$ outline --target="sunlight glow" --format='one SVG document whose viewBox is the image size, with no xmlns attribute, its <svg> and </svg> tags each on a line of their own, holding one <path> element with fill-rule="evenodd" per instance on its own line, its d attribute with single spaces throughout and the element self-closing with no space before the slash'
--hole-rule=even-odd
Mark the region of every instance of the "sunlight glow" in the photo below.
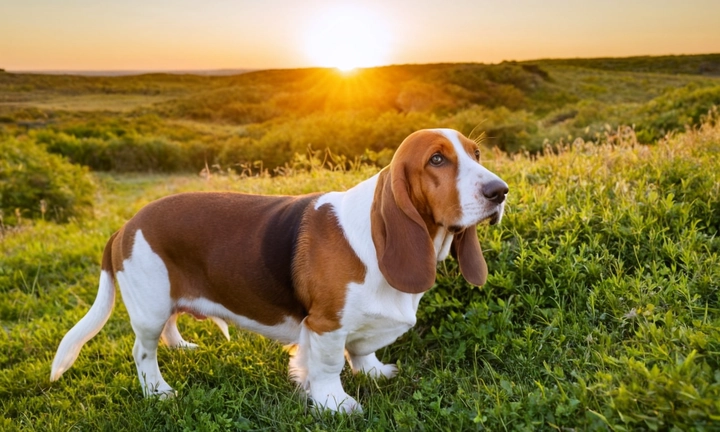
<svg viewBox="0 0 720 432">
<path fill-rule="evenodd" d="M 305 49 L 308 56 L 317 66 L 326 67 L 334 67 L 342 71 L 349 71 L 359 67 L 368 67 L 381 65 L 386 63 L 390 52 L 391 38 L 389 28 L 381 17 L 375 15 L 369 10 L 354 6 L 347 5 L 328 10 L 311 21 L 305 35 Z"/>
</svg>

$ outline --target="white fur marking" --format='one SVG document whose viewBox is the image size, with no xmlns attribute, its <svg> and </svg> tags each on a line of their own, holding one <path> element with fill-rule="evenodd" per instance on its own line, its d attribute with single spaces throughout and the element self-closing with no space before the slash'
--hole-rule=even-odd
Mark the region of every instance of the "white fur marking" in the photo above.
<svg viewBox="0 0 720 432">
<path fill-rule="evenodd" d="M 438 231 L 434 240 L 434 245 L 438 262 L 444 260 L 449 254 L 452 243 L 453 238 L 453 234 L 448 231 L 442 227 L 439 227 Z"/>
<path fill-rule="evenodd" d="M 346 351 L 346 357 L 354 374 L 361 372 L 375 378 L 379 378 L 383 377 L 388 378 L 392 378 L 397 375 L 398 369 L 396 365 L 387 365 L 380 362 L 374 352 L 368 355 L 362 356 L 355 356 Z"/>
<path fill-rule="evenodd" d="M 396 365 L 386 365 L 377 360 L 375 351 L 392 343 L 416 323 L 416 312 L 422 294 L 411 294 L 402 292 L 391 287 L 386 281 L 379 268 L 371 231 L 371 209 L 379 177 L 379 173 L 343 193 L 334 192 L 323 195 L 317 201 L 316 208 L 326 204 L 330 205 L 349 244 L 366 268 L 365 280 L 361 283 L 350 283 L 347 288 L 344 308 L 341 314 L 341 328 L 346 334 L 344 344 L 353 371 L 367 373 L 373 376 L 393 377 L 397 370 Z M 449 249 L 449 241 L 447 248 L 444 240 L 438 245 L 440 254 Z"/>
<path fill-rule="evenodd" d="M 173 396 L 175 391 L 165 382 L 160 372 L 157 361 L 157 345 L 166 323 L 172 314 L 172 302 L 170 296 L 170 283 L 166 266 L 160 257 L 153 251 L 139 229 L 135 234 L 132 251 L 129 258 L 123 261 L 123 270 L 115 273 L 136 337 L 133 353 L 141 386 L 145 395 Z"/>
<path fill-rule="evenodd" d="M 314 333 L 302 322 L 296 354 L 290 359 L 290 375 L 319 407 L 334 411 L 351 412 L 361 412 L 362 408 L 359 403 L 345 392 L 340 381 L 340 374 L 344 365 L 343 349 L 347 335 L 342 329 L 321 334 Z"/>
<path fill-rule="evenodd" d="M 351 247 L 366 268 L 365 280 L 360 284 L 352 282 L 348 285 L 344 309 L 341 314 L 342 329 L 347 331 L 348 335 L 345 345 L 350 356 L 358 358 L 371 355 L 376 350 L 393 342 L 415 324 L 417 308 L 422 294 L 409 294 L 396 290 L 389 285 L 380 271 L 371 231 L 371 209 L 379 176 L 378 174 L 343 193 L 333 192 L 321 196 L 315 207 L 330 204 Z"/>
<path fill-rule="evenodd" d="M 185 298 L 177 300 L 177 306 L 184 309 L 194 311 L 201 315 L 226 319 L 232 322 L 243 329 L 249 330 L 269 338 L 279 341 L 284 344 L 292 344 L 297 343 L 300 332 L 300 323 L 295 319 L 288 317 L 281 323 L 271 326 L 265 325 L 241 315 L 237 315 L 222 305 L 203 298 L 186 299 Z"/>
<path fill-rule="evenodd" d="M 115 288 L 112 278 L 108 272 L 103 270 L 101 272 L 98 291 L 95 301 L 87 313 L 63 338 L 59 346 L 53 361 L 50 380 L 54 381 L 60 378 L 62 374 L 72 366 L 84 344 L 98 333 L 107 321 L 113 309 L 115 298 Z"/>
<path fill-rule="evenodd" d="M 436 131 L 444 136 L 452 143 L 457 155 L 459 164 L 458 171 L 457 185 L 462 211 L 462 217 L 457 225 L 464 227 L 472 226 L 498 212 L 498 219 L 502 217 L 504 202 L 498 205 L 487 200 L 482 193 L 482 186 L 493 181 L 502 181 L 499 177 L 484 167 L 466 152 L 459 139 L 459 133 L 451 129 L 436 129 Z"/>
</svg>

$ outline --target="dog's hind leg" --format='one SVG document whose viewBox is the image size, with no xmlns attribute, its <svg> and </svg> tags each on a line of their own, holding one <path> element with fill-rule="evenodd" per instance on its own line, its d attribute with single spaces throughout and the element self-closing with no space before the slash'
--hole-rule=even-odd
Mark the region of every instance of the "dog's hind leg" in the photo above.
<svg viewBox="0 0 720 432">
<path fill-rule="evenodd" d="M 192 349 L 197 348 L 198 345 L 193 343 L 187 342 L 180 333 L 177 324 L 177 319 L 180 314 L 176 312 L 172 314 L 166 323 L 163 331 L 161 335 L 161 340 L 168 346 L 174 348 L 181 348 Z M 225 338 L 229 341 L 230 339 L 228 324 L 223 319 L 212 316 L 206 317 L 211 320 L 218 327 Z"/>
<path fill-rule="evenodd" d="M 145 396 L 157 395 L 162 397 L 175 396 L 174 389 L 163 379 L 157 361 L 157 349 L 160 335 L 162 328 L 139 327 L 135 329 L 136 334 L 136 338 L 133 350 L 133 355 L 136 363 L 138 374 Z"/>
<path fill-rule="evenodd" d="M 123 270 L 115 273 L 136 337 L 133 353 L 141 386 L 146 396 L 156 395 L 164 397 L 175 395 L 174 391 L 163 378 L 159 369 L 157 359 L 157 349 L 159 341 L 167 322 L 172 316 L 173 302 L 170 296 L 170 281 L 165 264 L 159 256 L 153 252 L 139 229 L 135 236 L 131 257 L 123 262 Z"/>
<path fill-rule="evenodd" d="M 181 334 L 179 332 L 177 325 L 177 318 L 180 313 L 173 313 L 165 324 L 161 336 L 162 341 L 168 346 L 174 348 L 183 348 L 192 349 L 197 348 L 197 344 L 192 343 L 185 341 Z"/>
</svg>

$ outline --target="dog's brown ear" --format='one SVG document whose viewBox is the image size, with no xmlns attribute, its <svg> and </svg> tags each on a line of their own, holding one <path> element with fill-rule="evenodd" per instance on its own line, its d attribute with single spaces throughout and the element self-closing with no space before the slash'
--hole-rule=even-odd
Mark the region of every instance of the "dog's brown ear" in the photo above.
<svg viewBox="0 0 720 432">
<path fill-rule="evenodd" d="M 380 173 L 371 212 L 371 231 L 380 270 L 390 285 L 400 291 L 407 293 L 421 293 L 431 288 L 435 282 L 436 270 L 436 259 L 432 242 L 427 227 L 410 199 L 409 185 L 401 167 L 386 168 Z"/>
<path fill-rule="evenodd" d="M 452 254 L 457 260 L 463 277 L 471 284 L 480 286 L 486 284 L 488 273 L 488 269 L 478 240 L 476 226 L 471 226 L 454 235 L 452 246 Z"/>
</svg>

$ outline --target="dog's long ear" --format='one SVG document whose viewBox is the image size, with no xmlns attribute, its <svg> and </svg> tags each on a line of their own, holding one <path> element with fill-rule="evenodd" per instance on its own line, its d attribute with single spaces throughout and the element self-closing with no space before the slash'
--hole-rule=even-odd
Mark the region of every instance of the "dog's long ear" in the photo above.
<svg viewBox="0 0 720 432">
<path fill-rule="evenodd" d="M 402 167 L 391 166 L 380 173 L 371 212 L 371 225 L 372 237 L 376 251 L 380 270 L 391 286 L 400 291 L 407 293 L 421 293 L 431 288 L 435 282 L 436 270 L 436 259 L 432 242 L 427 227 L 410 199 L 409 185 Z"/>
<path fill-rule="evenodd" d="M 454 235 L 452 246 L 452 254 L 458 261 L 461 272 L 463 276 L 469 283 L 480 286 L 485 284 L 488 274 L 488 269 L 478 240 L 476 226 L 471 226 Z"/>
</svg>

